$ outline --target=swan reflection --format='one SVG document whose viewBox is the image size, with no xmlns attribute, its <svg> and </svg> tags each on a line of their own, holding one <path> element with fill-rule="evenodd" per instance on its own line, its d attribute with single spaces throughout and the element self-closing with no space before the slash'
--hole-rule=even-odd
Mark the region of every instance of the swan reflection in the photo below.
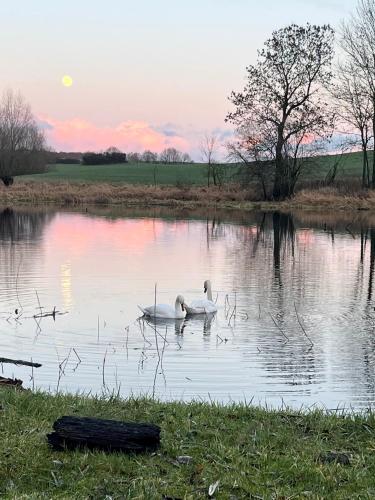
<svg viewBox="0 0 375 500">
<path fill-rule="evenodd" d="M 162 318 L 157 318 L 150 316 L 146 317 L 144 316 L 139 318 L 152 328 L 157 328 L 160 334 L 164 335 L 164 333 L 168 333 L 174 326 L 175 334 L 178 335 L 182 335 L 186 326 L 186 322 L 185 318 L 180 319 Z"/>
<path fill-rule="evenodd" d="M 142 316 L 140 319 L 146 324 L 152 328 L 156 327 L 159 333 L 163 335 L 174 329 L 175 334 L 180 336 L 184 334 L 186 327 L 194 333 L 199 333 L 201 332 L 205 335 L 209 335 L 211 331 L 212 322 L 216 315 L 216 313 L 211 313 L 209 314 L 202 314 L 191 316 L 181 319 L 172 319 L 147 317 Z"/>
<path fill-rule="evenodd" d="M 204 314 L 198 314 L 191 316 L 187 316 L 184 321 L 184 327 L 189 326 L 189 329 L 193 330 L 194 332 L 198 331 L 202 331 L 203 335 L 210 335 L 211 331 L 212 322 L 216 315 L 215 311 L 214 313 Z"/>
</svg>

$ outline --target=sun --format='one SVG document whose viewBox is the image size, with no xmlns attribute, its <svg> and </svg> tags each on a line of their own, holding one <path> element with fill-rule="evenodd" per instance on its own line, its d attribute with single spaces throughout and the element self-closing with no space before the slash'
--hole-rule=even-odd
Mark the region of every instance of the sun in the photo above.
<svg viewBox="0 0 375 500">
<path fill-rule="evenodd" d="M 65 87 L 69 87 L 72 86 L 73 82 L 73 81 L 72 77 L 68 75 L 64 75 L 62 79 L 62 83 Z"/>
</svg>

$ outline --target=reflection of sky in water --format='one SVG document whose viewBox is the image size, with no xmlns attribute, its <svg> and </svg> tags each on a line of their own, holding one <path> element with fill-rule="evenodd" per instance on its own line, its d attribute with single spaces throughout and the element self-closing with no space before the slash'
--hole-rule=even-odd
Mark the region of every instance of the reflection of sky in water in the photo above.
<svg viewBox="0 0 375 500">
<path fill-rule="evenodd" d="M 362 407 L 373 403 L 375 372 L 371 268 L 375 255 L 375 233 L 363 222 L 353 225 L 332 221 L 324 215 L 307 217 L 252 213 L 241 216 L 241 221 L 225 222 L 217 216 L 209 220 L 141 218 L 109 218 L 77 213 L 11 212 L 0 213 L 0 319 L 2 356 L 39 360 L 44 366 L 34 372 L 36 386 L 44 388 L 101 392 L 104 381 L 108 390 L 119 390 L 124 395 L 142 392 L 168 398 L 203 398 L 266 401 L 280 406 L 281 402 L 296 406 L 322 403 L 331 408 L 340 404 Z M 158 302 L 173 303 L 177 294 L 182 292 L 187 302 L 203 295 L 203 280 L 211 278 L 220 310 L 214 318 L 195 318 L 156 324 L 138 321 L 138 304 L 149 305 L 154 302 L 154 286 L 156 282 Z M 46 312 L 54 307 L 69 314 L 42 320 L 40 331 L 32 317 L 38 306 L 36 291 Z M 4 364 L 3 370 L 6 377 L 14 374 L 30 385 L 28 369 Z M 12 313 L 21 303 L 24 314 L 17 323 Z M 308 336 L 304 335 L 296 315 L 296 309 Z"/>
<path fill-rule="evenodd" d="M 63 302 L 64 308 L 69 310 L 73 304 L 72 291 L 72 279 L 70 262 L 69 261 L 65 263 L 62 263 L 60 267 L 61 285 L 61 293 L 63 298 Z"/>
</svg>

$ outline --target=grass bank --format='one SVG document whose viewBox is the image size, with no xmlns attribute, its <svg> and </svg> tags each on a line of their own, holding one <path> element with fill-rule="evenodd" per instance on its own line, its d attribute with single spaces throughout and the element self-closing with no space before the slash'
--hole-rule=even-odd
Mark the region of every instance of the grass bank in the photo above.
<svg viewBox="0 0 375 500">
<path fill-rule="evenodd" d="M 54 396 L 26 391 L 20 392 L 4 388 L 0 392 L 0 498 L 80 498 L 185 499 L 208 498 L 209 486 L 220 480 L 214 498 L 234 498 L 374 498 L 375 494 L 375 416 L 338 416 L 314 412 L 306 414 L 260 410 L 243 405 L 223 407 L 199 403 L 162 403 L 144 399 L 110 400 L 59 395 Z M 133 456 L 87 451 L 53 452 L 46 443 L 46 433 L 50 432 L 54 420 L 65 414 L 155 423 L 161 426 L 162 446 L 158 453 Z M 182 455 L 192 456 L 191 463 L 182 465 L 175 459 Z M 342 453 L 345 463 L 333 462 L 331 452 Z"/>
<path fill-rule="evenodd" d="M 48 205 L 78 207 L 92 205 L 101 206 L 146 207 L 197 208 L 212 208 L 250 210 L 256 209 L 269 210 L 285 210 L 296 209 L 375 210 L 375 191 L 365 191 L 352 189 L 349 184 L 336 188 L 327 188 L 305 189 L 297 192 L 293 198 L 280 202 L 268 202 L 260 201 L 258 195 L 250 189 L 244 189 L 236 184 L 228 184 L 221 189 L 213 185 L 209 188 L 201 186 L 156 186 L 100 183 L 36 182 L 16 179 L 15 183 L 10 187 L 0 186 L 0 202 L 2 206 L 23 204 L 32 205 Z"/>
</svg>

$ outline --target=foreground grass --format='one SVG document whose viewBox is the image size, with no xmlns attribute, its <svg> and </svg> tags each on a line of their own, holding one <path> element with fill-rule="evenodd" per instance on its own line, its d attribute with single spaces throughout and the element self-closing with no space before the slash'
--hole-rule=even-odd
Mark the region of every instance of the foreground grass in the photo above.
<svg viewBox="0 0 375 500">
<path fill-rule="evenodd" d="M 110 400 L 13 391 L 2 389 L 0 393 L 0 497 L 5 498 L 134 498 L 145 499 L 182 498 L 186 499 L 207 498 L 209 486 L 219 480 L 215 498 L 375 498 L 375 416 L 332 416 L 316 412 L 305 414 L 266 411 L 244 406 L 223 407 L 199 403 L 162 403 L 144 399 Z M 48 447 L 45 435 L 51 430 L 54 419 L 67 414 L 156 423 L 162 427 L 162 445 L 158 454 L 128 455 L 85 451 L 68 452 L 54 452 Z M 319 456 L 333 450 L 346 453 L 350 459 L 350 464 L 326 463 Z M 180 455 L 192 456 L 191 464 L 181 465 L 175 460 Z"/>
</svg>

